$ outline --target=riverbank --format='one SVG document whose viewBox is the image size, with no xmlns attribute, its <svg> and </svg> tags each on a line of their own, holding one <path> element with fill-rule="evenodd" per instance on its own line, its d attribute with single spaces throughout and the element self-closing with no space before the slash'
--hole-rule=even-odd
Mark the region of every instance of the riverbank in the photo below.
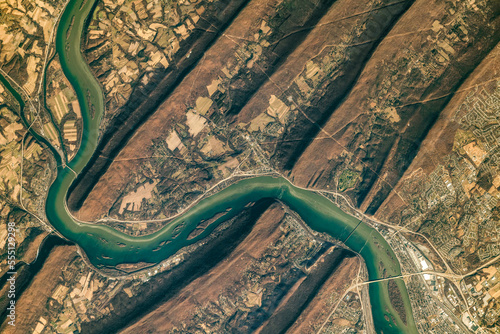
<svg viewBox="0 0 500 334">
<path fill-rule="evenodd" d="M 66 204 L 68 191 L 76 177 L 87 163 L 94 152 L 99 134 L 99 122 L 104 111 L 102 93 L 99 86 L 81 56 L 79 47 L 84 23 L 93 5 L 92 1 L 84 2 L 81 8 L 82 0 L 70 3 L 62 15 L 56 38 L 56 48 L 60 56 L 62 68 L 77 93 L 84 121 L 84 133 L 79 150 L 74 159 L 66 166 L 59 166 L 56 179 L 50 188 L 46 206 L 47 217 L 54 228 L 66 238 L 78 244 L 85 253 L 91 263 L 97 267 L 115 266 L 125 263 L 158 263 L 174 254 L 182 248 L 192 244 L 206 237 L 220 224 L 235 217 L 250 204 L 265 199 L 279 199 L 297 213 L 314 230 L 326 233 L 342 241 L 350 248 L 361 255 L 367 264 L 369 280 L 401 275 L 401 271 L 398 260 L 385 240 L 377 231 L 355 218 L 343 212 L 328 199 L 314 192 L 297 188 L 282 178 L 257 177 L 241 181 L 230 186 L 216 194 L 201 201 L 187 212 L 157 232 L 146 236 L 132 237 L 106 226 L 77 222 L 68 211 Z M 410 306 L 406 308 L 404 316 L 400 316 L 391 303 L 387 284 L 378 283 L 370 285 L 370 292 L 376 329 L 385 333 L 398 332 L 412 333 L 416 331 Z M 207 220 L 222 212 L 226 212 L 207 227 L 197 237 L 189 239 L 189 236 L 201 221 Z M 409 300 L 403 281 L 397 281 L 400 298 Z"/>
</svg>

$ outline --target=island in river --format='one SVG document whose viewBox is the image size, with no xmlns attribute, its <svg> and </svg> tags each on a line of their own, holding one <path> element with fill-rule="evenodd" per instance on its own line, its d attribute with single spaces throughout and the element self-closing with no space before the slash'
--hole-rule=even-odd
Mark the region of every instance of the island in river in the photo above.
<svg viewBox="0 0 500 334">
<path fill-rule="evenodd" d="M 46 213 L 50 223 L 62 236 L 78 244 L 92 264 L 98 267 L 138 262 L 157 263 L 173 255 L 180 249 L 205 237 L 219 224 L 235 216 L 249 204 L 267 198 L 279 199 L 297 213 L 314 230 L 327 233 L 340 240 L 351 249 L 359 253 L 366 261 L 369 279 L 373 280 L 400 276 L 401 272 L 397 257 L 383 238 L 377 231 L 364 223 L 344 213 L 329 200 L 313 192 L 297 188 L 281 178 L 257 177 L 238 182 L 196 204 L 185 213 L 157 232 L 139 237 L 132 237 L 107 226 L 76 221 L 68 211 L 66 204 L 67 193 L 73 181 L 90 159 L 97 142 L 98 125 L 104 111 L 99 87 L 79 52 L 81 32 L 89 11 L 93 5 L 91 1 L 84 3 L 83 7 L 76 1 L 69 4 L 61 18 L 56 39 L 56 45 L 64 72 L 74 87 L 80 102 L 84 123 L 84 133 L 79 150 L 74 158 L 67 165 L 61 164 L 58 170 L 57 176 L 51 187 L 47 198 Z M 411 307 L 403 281 L 397 278 L 394 286 L 387 282 L 370 284 L 370 294 L 375 326 L 379 332 L 407 332 L 416 331 L 412 316 Z M 200 222 L 226 211 L 228 212 L 217 219 L 198 236 L 189 240 L 187 238 Z M 404 304 L 404 309 L 396 311 L 389 297 L 390 287 Z"/>
<path fill-rule="evenodd" d="M 406 12 L 424 12 L 420 2 L 405 1 L 377 6 L 365 1 L 352 7 L 349 1 L 253 1 L 210 4 L 198 0 L 179 4 L 175 9 L 134 1 L 115 5 L 90 1 L 70 1 L 62 12 L 55 36 L 57 59 L 80 104 L 64 110 L 69 114 L 80 110 L 80 139 L 76 153 L 64 140 L 71 129 L 57 135 L 52 126 L 32 127 L 33 107 L 23 108 L 30 96 L 18 94 L 10 76 L 1 81 L 19 102 L 21 119 L 32 135 L 52 156 L 57 172 L 46 197 L 44 214 L 58 235 L 74 243 L 85 261 L 68 251 L 66 260 L 59 258 L 67 276 L 46 288 L 52 291 L 47 313 L 40 313 L 40 331 L 62 326 L 84 332 L 154 330 L 155 310 L 187 307 L 177 321 L 168 320 L 157 328 L 174 332 L 181 326 L 186 332 L 231 329 L 241 332 L 293 332 L 309 319 L 318 318 L 313 330 L 374 330 L 385 333 L 416 332 L 415 311 L 422 317 L 424 307 L 408 296 L 427 284 L 422 278 L 436 274 L 431 267 L 452 270 L 423 233 L 414 233 L 425 256 L 401 234 L 412 230 L 386 228 L 358 212 L 376 213 L 388 195 L 406 204 L 401 192 L 391 192 L 447 101 L 443 98 L 429 99 L 430 105 L 411 107 L 411 103 L 381 109 L 383 102 L 371 102 L 372 117 L 349 115 L 363 89 L 357 86 L 371 80 L 387 40 L 400 35 L 408 25 Z M 473 69 L 494 45 L 494 38 L 481 37 L 478 61 L 467 63 L 468 49 L 439 42 L 446 52 L 464 52 L 459 65 Z M 196 287 L 211 286 L 212 299 L 186 306 L 181 296 Z M 434 70 L 424 74 L 439 77 L 436 82 L 451 82 L 467 74 Z M 427 96 L 447 96 L 447 86 L 430 83 Z M 438 33 L 447 17 L 438 10 L 439 21 L 433 16 L 433 33 Z M 439 326 L 463 326 L 448 309 L 447 321 Z M 49 122 L 57 123 L 62 109 L 49 110 Z M 220 277 L 223 272 L 227 283 L 216 286 L 208 277 Z M 313 316 L 322 302 L 329 311 L 321 316 Z M 350 276 L 349 285 L 343 287 L 336 275 Z M 330 291 L 333 301 L 322 300 L 321 291 Z M 268 221 L 270 234 L 258 234 Z M 482 153 L 481 149 L 469 144 L 467 151 Z M 116 27 L 134 26 L 123 35 Z M 51 274 L 41 268 L 33 278 Z M 455 8 L 452 13 L 468 13 L 466 8 Z M 30 287 L 21 296 L 37 295 Z M 317 162 L 327 158 L 330 170 Z M 345 121 L 353 126 L 334 129 Z M 206 319 L 197 328 L 195 317 Z M 401 265 L 409 275 L 403 282 Z M 465 30 L 469 37 L 480 32 Z M 188 309 L 197 310 L 191 320 Z M 367 125 L 369 130 L 364 132 L 358 127 Z M 346 265 L 356 273 L 347 274 Z M 236 255 L 244 251 L 248 259 Z M 120 276 L 116 284 L 111 275 Z M 236 276 L 228 275 L 231 266 Z M 97 297 L 99 306 L 91 306 Z M 343 13 L 349 7 L 352 15 Z"/>
</svg>

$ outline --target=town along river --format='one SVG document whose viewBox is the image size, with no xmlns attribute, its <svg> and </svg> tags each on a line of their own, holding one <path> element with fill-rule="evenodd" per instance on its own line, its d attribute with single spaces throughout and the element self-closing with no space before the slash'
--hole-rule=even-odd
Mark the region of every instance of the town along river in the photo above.
<svg viewBox="0 0 500 334">
<path fill-rule="evenodd" d="M 90 262 L 97 267 L 115 266 L 121 263 L 134 263 L 138 262 L 157 263 L 171 256 L 184 247 L 205 237 L 221 223 L 235 216 L 249 204 L 265 198 L 279 199 L 297 213 L 314 230 L 327 233 L 337 239 L 344 241 L 348 247 L 362 256 L 366 263 L 370 280 L 401 275 L 400 265 L 393 251 L 384 239 L 375 229 L 342 211 L 328 199 L 317 193 L 295 187 L 283 178 L 263 176 L 242 180 L 211 196 L 204 199 L 160 230 L 149 235 L 135 237 L 127 235 L 108 226 L 76 221 L 67 210 L 66 201 L 68 190 L 78 174 L 88 162 L 96 147 L 99 125 L 103 112 L 103 97 L 100 87 L 82 57 L 80 51 L 81 33 L 95 0 L 78 0 L 70 2 L 62 16 L 56 37 L 56 47 L 64 72 L 76 91 L 81 108 L 84 127 L 80 149 L 73 160 L 66 165 L 56 156 L 59 165 L 56 178 L 49 190 L 46 205 L 47 218 L 54 228 L 64 237 L 78 244 L 86 254 Z M 375 327 L 378 333 L 417 333 L 405 284 L 400 278 L 388 281 L 376 282 L 369 285 L 370 296 Z M 225 214 L 213 222 L 197 237 L 188 240 L 189 235 L 199 223 L 225 211 Z M 398 303 L 397 311 L 390 299 Z"/>
</svg>

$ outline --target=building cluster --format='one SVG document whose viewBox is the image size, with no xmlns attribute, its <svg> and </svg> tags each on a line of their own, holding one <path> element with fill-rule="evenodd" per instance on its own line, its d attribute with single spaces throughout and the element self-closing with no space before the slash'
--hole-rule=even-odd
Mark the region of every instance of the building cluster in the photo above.
<svg viewBox="0 0 500 334">
<path fill-rule="evenodd" d="M 500 254 L 499 240 L 500 236 L 500 218 L 498 214 L 498 208 L 500 197 L 500 170 L 496 158 L 496 150 L 488 142 L 493 134 L 490 129 L 500 126 L 498 104 L 493 103 L 500 98 L 500 82 L 470 93 L 455 114 L 460 126 L 456 133 L 453 151 L 427 177 L 421 175 L 417 187 L 407 188 L 408 203 L 412 203 L 413 215 L 409 215 L 408 226 L 417 225 L 428 219 L 422 226 L 425 232 L 444 257 L 450 261 L 460 272 L 464 273 L 482 263 Z"/>
<path fill-rule="evenodd" d="M 467 299 L 468 313 L 464 314 L 464 322 L 473 330 L 477 330 L 482 327 L 497 328 L 500 317 L 500 265 L 497 263 L 493 265 L 485 267 L 472 276 L 466 277 L 462 283 L 461 287 Z"/>
<path fill-rule="evenodd" d="M 25 129 L 15 107 L 16 103 L 7 89 L 0 83 L 0 195 L 0 216 L 4 219 L 0 227 L 0 271 L 7 268 L 7 241 L 8 235 L 7 222 L 14 222 L 16 226 L 17 260 L 21 260 L 28 245 L 40 232 L 40 225 L 36 218 L 20 209 L 20 207 L 43 218 L 44 214 L 45 200 L 44 195 L 47 190 L 52 176 L 49 168 L 44 167 L 50 163 L 50 156 Z"/>
<path fill-rule="evenodd" d="M 382 232 L 399 259 L 403 275 L 409 275 L 404 278 L 409 296 L 416 325 L 420 332 L 424 333 L 426 332 L 438 334 L 443 333 L 456 333 L 466 331 L 460 319 L 462 310 L 461 304 L 456 302 L 460 297 L 456 295 L 455 290 L 445 289 L 447 285 L 446 281 L 443 277 L 431 273 L 434 269 L 431 262 L 427 259 L 417 247 L 397 232 L 380 230 Z"/>
<path fill-rule="evenodd" d="M 238 281 L 231 284 L 212 302 L 199 305 L 195 312 L 182 323 L 179 323 L 177 329 L 172 329 L 172 334 L 181 329 L 185 332 L 192 332 L 199 329 L 203 333 L 218 333 L 235 319 L 239 319 L 231 325 L 244 327 L 251 322 L 255 314 L 262 312 L 272 312 L 272 307 L 281 294 L 288 290 L 283 288 L 283 284 L 290 287 L 306 274 L 306 267 L 318 260 L 319 252 L 325 250 L 321 241 L 315 240 L 294 217 L 286 214 L 279 226 L 279 231 L 274 241 L 263 248 L 261 256 L 250 261 Z M 157 265 L 135 273 L 125 280 L 107 278 L 87 267 L 81 258 L 77 258 L 65 267 L 60 281 L 53 290 L 46 307 L 34 329 L 38 333 L 47 332 L 70 333 L 81 331 L 81 324 L 86 321 L 98 319 L 106 316 L 114 310 L 112 299 L 119 293 L 125 293 L 130 299 L 134 297 L 152 277 L 171 270 L 184 261 L 186 252 L 196 252 L 199 246 L 194 245 L 186 248 L 181 252 Z M 352 307 L 343 314 L 359 326 L 361 314 L 360 309 L 353 306 L 358 295 L 353 295 L 351 300 L 346 300 Z M 205 324 L 201 330 L 198 325 Z"/>
<path fill-rule="evenodd" d="M 343 298 L 338 305 L 335 311 L 324 324 L 321 333 L 339 333 L 352 334 L 365 333 L 365 327 L 362 303 L 359 294 L 354 292 L 348 292 Z"/>
<path fill-rule="evenodd" d="M 414 179 L 407 182 L 407 190 L 408 202 L 412 204 L 413 213 L 407 215 L 407 226 L 421 225 L 420 232 L 424 233 L 436 247 L 445 260 L 449 262 L 456 273 L 465 274 L 500 255 L 500 218 L 498 211 L 500 196 L 500 174 L 496 150 L 500 138 L 495 129 L 499 127 L 500 110 L 498 102 L 500 98 L 500 82 L 494 82 L 489 85 L 481 87 L 469 93 L 463 103 L 456 109 L 455 118 L 459 125 L 455 138 L 453 151 L 427 176 L 415 173 Z M 444 290 L 442 301 L 470 330 L 482 333 L 489 328 L 498 320 L 499 304 L 496 284 L 495 265 L 483 269 L 473 276 L 465 278 L 462 282 Z M 449 280 L 445 280 L 444 286 L 452 286 Z M 425 297 L 414 295 L 417 301 Z M 442 290 L 436 280 L 438 292 Z"/>
</svg>

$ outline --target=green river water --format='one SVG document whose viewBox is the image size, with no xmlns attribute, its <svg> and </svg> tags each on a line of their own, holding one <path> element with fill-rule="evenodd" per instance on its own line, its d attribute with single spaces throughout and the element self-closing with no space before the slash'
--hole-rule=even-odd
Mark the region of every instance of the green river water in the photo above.
<svg viewBox="0 0 500 334">
<path fill-rule="evenodd" d="M 249 203 L 265 198 L 279 199 L 300 215 L 303 220 L 314 230 L 327 233 L 344 242 L 348 247 L 362 256 L 366 263 L 370 280 L 400 275 L 401 271 L 399 263 L 394 253 L 385 240 L 375 229 L 342 211 L 333 203 L 323 196 L 314 192 L 297 188 L 282 178 L 263 176 L 242 180 L 213 195 L 202 200 L 184 214 L 153 234 L 137 237 L 130 236 L 104 225 L 78 222 L 69 213 L 65 204 L 69 187 L 89 160 L 97 145 L 98 131 L 104 108 L 101 88 L 83 59 L 80 49 L 82 32 L 87 18 L 96 0 L 78 0 L 69 2 L 61 18 L 56 37 L 56 48 L 65 74 L 76 91 L 81 108 L 84 126 L 80 150 L 67 166 L 62 164 L 55 150 L 51 148 L 58 163 L 57 176 L 49 190 L 46 203 L 46 212 L 48 220 L 57 231 L 66 238 L 78 244 L 86 254 L 90 262 L 97 267 L 139 262 L 158 263 L 172 255 L 180 249 L 205 237 L 222 222 L 235 216 Z M 404 303 L 406 323 L 400 317 L 390 302 L 387 281 L 369 284 L 369 290 L 375 327 L 378 333 L 417 333 L 405 284 L 401 279 L 395 279 L 400 294 Z M 195 238 L 188 240 L 188 236 L 198 223 L 227 210 L 226 214 L 215 221 L 201 234 Z M 8 88 L 22 104 L 20 96 L 7 84 Z"/>
</svg>

